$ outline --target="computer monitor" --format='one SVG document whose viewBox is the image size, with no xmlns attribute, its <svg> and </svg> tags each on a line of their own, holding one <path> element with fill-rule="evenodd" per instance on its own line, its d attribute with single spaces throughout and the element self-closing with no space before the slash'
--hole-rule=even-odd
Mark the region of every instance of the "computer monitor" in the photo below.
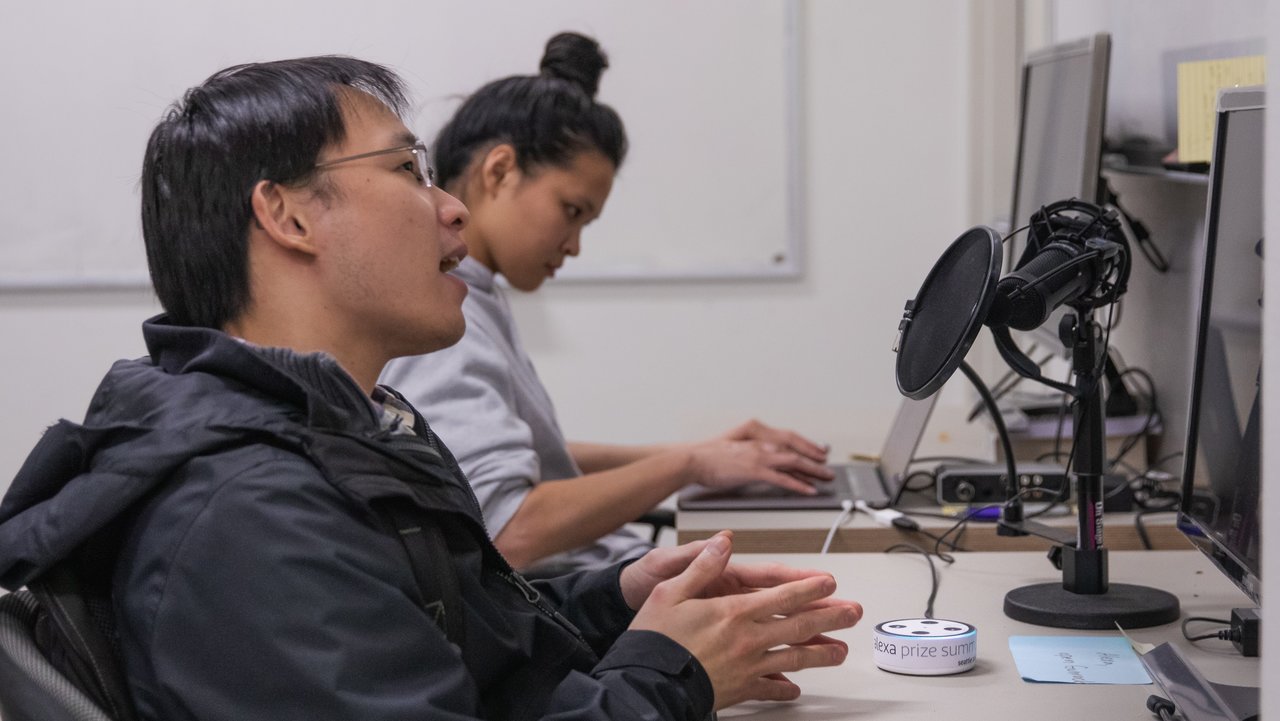
<svg viewBox="0 0 1280 721">
<path fill-rule="evenodd" d="M 1110 36 L 1104 32 L 1088 38 L 1054 45 L 1027 55 L 1022 72 L 1021 105 L 1012 208 L 1009 224 L 1010 232 L 1027 224 L 1033 213 L 1046 204 L 1072 198 L 1094 203 L 1100 202 L 1100 177 L 1110 52 Z M 1066 310 L 1060 310 L 1033 333 L 1033 340 L 1042 346 L 1064 349 L 1057 337 L 1058 320 Z M 1006 272 L 1016 267 L 1026 246 L 1026 231 L 1009 239 L 1006 250 Z"/>
<path fill-rule="evenodd" d="M 1189 402 L 1179 525 L 1193 544 L 1200 549 L 1256 603 L 1260 604 L 1260 494 L 1261 352 L 1263 253 L 1263 178 L 1264 92 L 1259 88 L 1222 90 L 1219 99 L 1206 217 L 1206 236 L 1192 386 Z"/>
</svg>

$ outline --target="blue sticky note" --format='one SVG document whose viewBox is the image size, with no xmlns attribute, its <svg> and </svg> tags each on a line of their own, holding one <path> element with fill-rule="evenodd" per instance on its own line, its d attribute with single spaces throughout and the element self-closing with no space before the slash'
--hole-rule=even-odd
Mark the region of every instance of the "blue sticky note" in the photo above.
<svg viewBox="0 0 1280 721">
<path fill-rule="evenodd" d="M 1009 646 L 1021 677 L 1028 682 L 1095 684 L 1151 684 L 1150 678 L 1127 639 L 1120 636 L 1010 636 Z"/>
</svg>

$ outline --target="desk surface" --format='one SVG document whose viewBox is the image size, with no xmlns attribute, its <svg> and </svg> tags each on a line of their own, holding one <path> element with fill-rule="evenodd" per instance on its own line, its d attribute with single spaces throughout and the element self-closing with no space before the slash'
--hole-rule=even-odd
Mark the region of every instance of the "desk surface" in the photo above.
<svg viewBox="0 0 1280 721">
<path fill-rule="evenodd" d="M 735 531 L 735 549 L 748 553 L 817 553 L 840 512 L 836 510 L 811 511 L 775 510 L 735 511 L 691 511 L 679 510 L 676 521 L 678 543 L 684 543 L 707 538 L 723 528 Z M 879 552 L 896 543 L 909 542 L 932 547 L 932 540 L 917 533 L 878 525 L 864 513 L 853 513 L 838 529 L 830 548 L 832 552 Z M 1054 543 L 1034 536 L 1019 537 L 997 536 L 995 524 L 990 522 L 969 522 L 960 546 L 970 551 L 1048 550 Z M 1145 549 L 1137 529 L 1134 513 L 1112 513 L 1104 515 L 1104 544 L 1113 551 Z M 1187 550 L 1193 548 L 1176 526 L 1173 512 L 1143 516 L 1143 526 L 1154 549 L 1161 550 Z M 955 524 L 953 520 L 912 516 L 923 527 L 936 535 Z M 1045 523 L 1066 529 L 1076 528 L 1076 516 L 1072 514 L 1042 519 Z"/>
<path fill-rule="evenodd" d="M 1115 635 L 1107 632 L 1069 630 L 1038 627 L 1008 619 L 1002 612 L 1003 593 L 1022 585 L 1060 580 L 1060 575 L 1039 553 L 960 553 L 950 568 L 939 563 L 941 579 L 934 615 L 973 624 L 978 630 L 978 662 L 972 671 L 953 676 L 916 678 L 878 670 L 872 659 L 872 628 L 882 621 L 920 616 L 931 588 L 927 562 L 918 554 L 763 555 L 737 554 L 741 562 L 774 561 L 833 572 L 839 584 L 838 595 L 864 604 L 864 619 L 854 628 L 834 635 L 849 643 L 850 655 L 842 667 L 808 670 L 789 675 L 804 691 L 799 701 L 784 704 L 748 703 L 720 712 L 720 719 L 749 718 L 753 721 L 792 719 L 835 721 L 839 719 L 879 719 L 941 721 L 943 712 L 956 721 L 986 721 L 998 719 L 1092 719 L 1152 721 L 1144 700 L 1160 688 L 1154 685 L 1113 686 L 1027 683 L 1020 678 L 1007 643 L 1010 635 Z M 1162 588 L 1178 596 L 1185 616 L 1229 617 L 1231 608 L 1254 605 L 1196 551 L 1116 552 L 1111 554 L 1111 580 Z M 1129 632 L 1136 640 L 1154 644 L 1171 641 L 1210 681 L 1250 686 L 1259 685 L 1259 659 L 1240 657 L 1229 643 L 1214 640 L 1188 644 L 1177 623 Z"/>
</svg>

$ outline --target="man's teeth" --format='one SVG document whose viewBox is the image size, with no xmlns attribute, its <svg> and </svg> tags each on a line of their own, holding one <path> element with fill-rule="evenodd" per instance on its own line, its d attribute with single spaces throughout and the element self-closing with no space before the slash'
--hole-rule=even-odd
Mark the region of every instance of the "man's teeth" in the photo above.
<svg viewBox="0 0 1280 721">
<path fill-rule="evenodd" d="M 455 258 L 444 258 L 440 263 L 440 268 L 442 272 L 449 272 L 456 268 L 460 263 L 459 259 Z"/>
</svg>

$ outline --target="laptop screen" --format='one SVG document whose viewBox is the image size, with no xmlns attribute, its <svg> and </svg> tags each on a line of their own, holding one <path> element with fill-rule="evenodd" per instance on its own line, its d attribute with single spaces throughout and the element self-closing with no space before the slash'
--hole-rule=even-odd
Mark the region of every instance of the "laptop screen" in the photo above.
<svg viewBox="0 0 1280 721">
<path fill-rule="evenodd" d="M 901 484 L 905 479 L 909 464 L 913 458 L 939 394 L 935 393 L 922 400 L 915 400 L 904 398 L 887 436 L 880 457 L 880 467 L 889 497 L 893 498 Z"/>
</svg>

